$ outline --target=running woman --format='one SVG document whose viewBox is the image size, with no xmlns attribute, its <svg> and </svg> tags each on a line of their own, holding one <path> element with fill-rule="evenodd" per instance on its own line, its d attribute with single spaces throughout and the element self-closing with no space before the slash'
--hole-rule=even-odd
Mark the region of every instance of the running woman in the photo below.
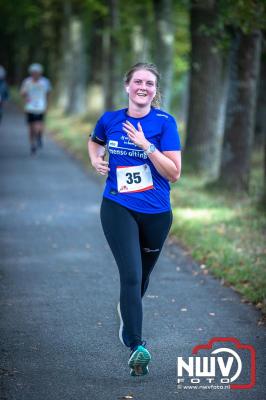
<svg viewBox="0 0 266 400">
<path fill-rule="evenodd" d="M 126 73 L 124 81 L 125 89 L 128 95 L 128 107 L 117 111 L 105 112 L 98 121 L 88 143 L 88 148 L 91 164 L 100 175 L 108 175 L 102 201 L 100 215 L 104 233 L 116 261 L 120 277 L 120 301 L 117 306 L 120 320 L 119 338 L 124 345 L 130 348 L 131 352 L 128 363 L 131 377 L 148 374 L 148 366 L 151 356 L 142 337 L 142 300 L 148 286 L 150 275 L 157 261 L 172 223 L 172 214 L 170 202 L 170 182 L 175 182 L 179 179 L 181 170 L 181 148 L 177 126 L 174 117 L 158 108 L 160 99 L 158 70 L 154 64 L 138 63 Z M 109 154 L 109 164 L 105 159 L 105 146 Z"/>
<path fill-rule="evenodd" d="M 51 86 L 50 81 L 46 78 L 42 76 L 43 70 L 43 66 L 37 63 L 35 63 L 30 65 L 29 70 L 30 76 L 25 79 L 22 84 L 21 89 L 21 94 L 24 100 L 25 106 L 26 119 L 29 127 L 29 138 L 30 144 L 31 154 L 35 154 L 37 149 L 43 147 L 42 138 L 44 127 L 44 120 L 46 109 L 47 111 L 48 96 L 51 90 Z"/>
</svg>

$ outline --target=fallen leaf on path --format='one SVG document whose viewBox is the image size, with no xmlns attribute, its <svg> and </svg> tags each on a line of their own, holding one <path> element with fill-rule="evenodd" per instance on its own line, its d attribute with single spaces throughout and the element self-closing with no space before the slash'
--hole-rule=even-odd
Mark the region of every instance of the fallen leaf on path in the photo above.
<svg viewBox="0 0 266 400">
<path fill-rule="evenodd" d="M 30 346 L 30 350 L 31 349 L 36 351 L 39 350 L 38 347 L 34 346 Z"/>
</svg>

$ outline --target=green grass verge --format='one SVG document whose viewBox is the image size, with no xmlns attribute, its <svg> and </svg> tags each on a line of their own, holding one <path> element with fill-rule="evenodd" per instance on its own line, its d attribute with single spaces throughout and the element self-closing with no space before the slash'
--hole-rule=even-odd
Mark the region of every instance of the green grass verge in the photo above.
<svg viewBox="0 0 266 400">
<path fill-rule="evenodd" d="M 220 191 L 211 192 L 205 189 L 204 182 L 190 175 L 183 174 L 182 178 L 173 186 L 172 195 L 173 211 L 175 216 L 172 231 L 175 237 L 187 248 L 194 259 L 205 265 L 204 271 L 210 271 L 213 275 L 231 285 L 247 299 L 254 303 L 266 313 L 265 299 L 266 295 L 266 275 L 265 271 L 266 259 L 265 238 L 266 218 L 258 206 L 259 200 L 259 182 L 263 181 L 258 171 L 254 171 L 251 184 L 257 187 L 257 196 L 234 195 Z"/>
<path fill-rule="evenodd" d="M 251 190 L 251 195 L 237 195 L 227 192 L 206 189 L 204 182 L 201 178 L 186 172 L 186 167 L 184 167 L 180 180 L 172 186 L 172 205 L 175 218 L 172 226 L 171 233 L 178 242 L 187 249 L 193 258 L 204 266 L 205 273 L 211 272 L 215 276 L 231 286 L 259 308 L 266 313 L 266 274 L 265 270 L 266 262 L 265 236 L 266 228 L 266 218 L 258 204 L 262 191 L 262 171 L 263 155 L 262 150 L 258 150 L 254 153 L 252 161 Z M 93 127 L 92 123 L 77 118 L 65 117 L 57 111 L 49 112 L 48 127 L 58 141 L 62 142 L 65 146 L 89 167 L 87 151 L 87 144 L 88 136 Z"/>
<path fill-rule="evenodd" d="M 89 160 L 87 148 L 88 137 L 91 132 L 93 126 L 92 123 L 87 122 L 83 121 L 79 118 L 75 117 L 65 117 L 59 110 L 49 111 L 47 118 L 47 128 L 53 135 L 58 142 L 65 146 L 78 158 L 85 162 L 89 169 Z"/>
</svg>

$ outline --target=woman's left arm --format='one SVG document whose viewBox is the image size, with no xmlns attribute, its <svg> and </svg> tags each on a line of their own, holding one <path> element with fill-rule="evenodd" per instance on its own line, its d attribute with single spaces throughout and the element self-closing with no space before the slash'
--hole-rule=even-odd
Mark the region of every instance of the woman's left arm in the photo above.
<svg viewBox="0 0 266 400">
<path fill-rule="evenodd" d="M 152 153 L 147 155 L 159 173 L 168 180 L 173 183 L 179 179 L 181 172 L 181 151 L 167 151 L 161 152 L 157 149 Z M 145 150 L 149 147 L 146 146 Z"/>
<path fill-rule="evenodd" d="M 152 153 L 148 154 L 149 158 L 159 173 L 168 180 L 173 183 L 179 179 L 181 172 L 181 151 L 165 151 L 161 152 L 157 149 Z M 124 125 L 123 129 L 128 135 L 128 136 L 133 143 L 145 151 L 149 148 L 150 143 L 145 137 L 140 123 L 138 123 L 138 131 L 128 120 Z"/>
</svg>

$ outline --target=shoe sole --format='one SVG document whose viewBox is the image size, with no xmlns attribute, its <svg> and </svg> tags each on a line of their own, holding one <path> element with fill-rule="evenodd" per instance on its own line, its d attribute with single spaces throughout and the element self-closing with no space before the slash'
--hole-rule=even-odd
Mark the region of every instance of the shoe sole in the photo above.
<svg viewBox="0 0 266 400">
<path fill-rule="evenodd" d="M 148 364 L 151 360 L 151 356 L 147 349 L 146 350 L 143 346 L 139 346 L 137 350 L 132 354 L 128 362 L 128 364 L 130 368 L 130 375 L 133 376 L 141 376 L 145 375 L 149 373 Z"/>
</svg>

